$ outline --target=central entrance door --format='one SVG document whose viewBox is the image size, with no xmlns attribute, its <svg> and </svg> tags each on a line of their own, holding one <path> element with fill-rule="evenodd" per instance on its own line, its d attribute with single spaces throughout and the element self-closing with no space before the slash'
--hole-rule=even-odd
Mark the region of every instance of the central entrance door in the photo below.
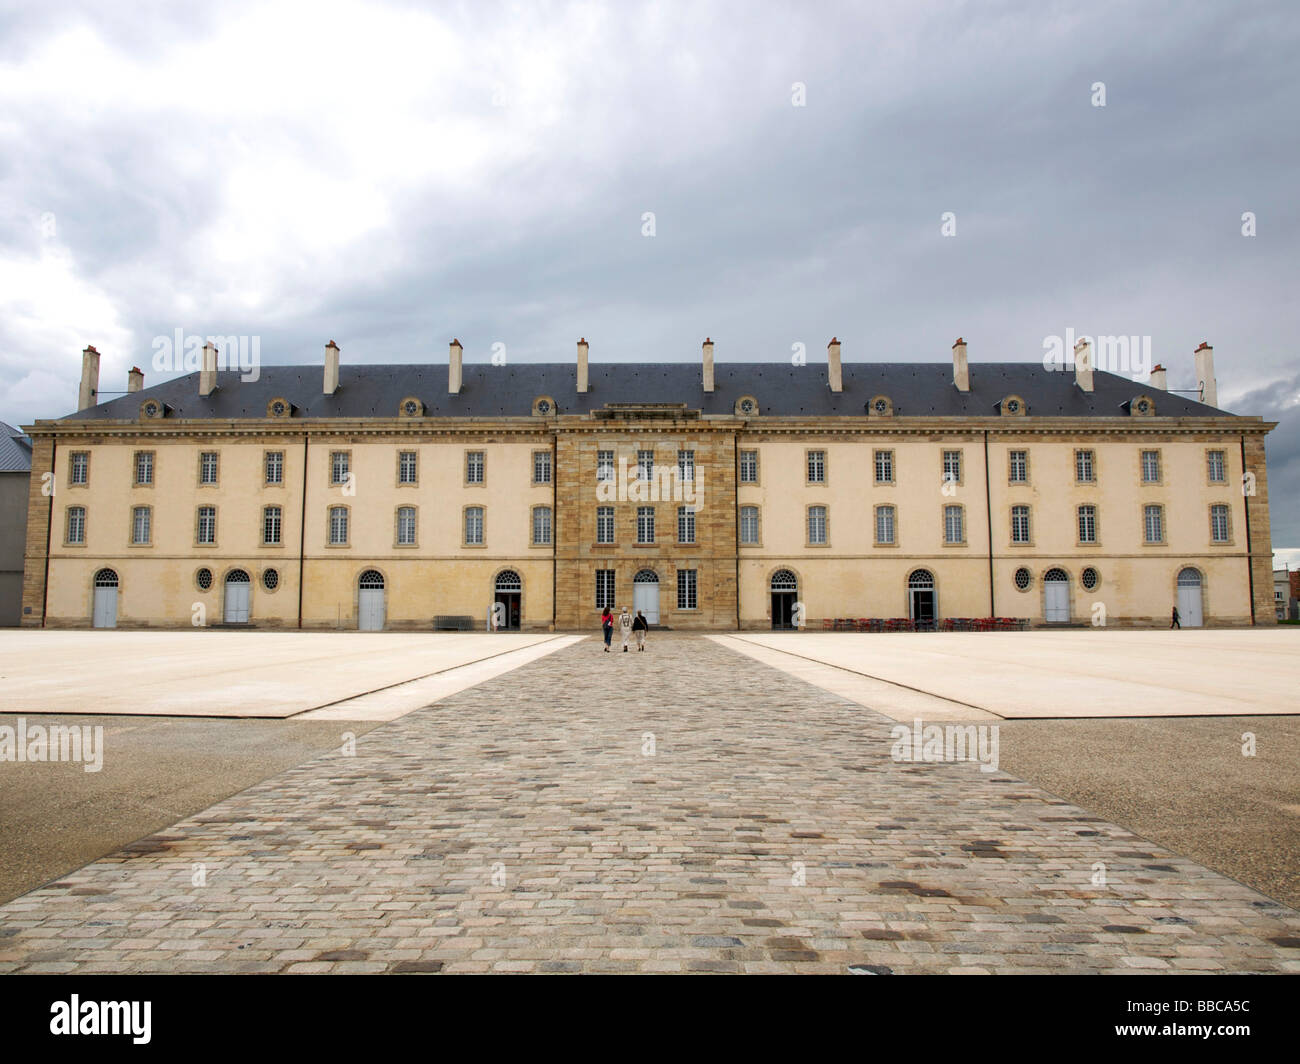
<svg viewBox="0 0 1300 1064">
<path fill-rule="evenodd" d="M 934 627 L 936 614 L 936 595 L 933 575 L 929 571 L 921 569 L 913 572 L 909 578 L 908 589 L 910 614 L 917 627 Z"/>
<path fill-rule="evenodd" d="M 495 612 L 498 619 L 497 624 L 498 630 L 519 630 L 521 626 L 522 581 L 518 573 L 512 570 L 507 570 L 497 575 L 495 583 L 495 603 L 501 607 Z"/>
<path fill-rule="evenodd" d="M 795 604 L 798 596 L 797 579 L 792 571 L 783 569 L 774 573 L 770 581 L 772 630 L 792 630 L 796 627 L 794 614 Z"/>
<path fill-rule="evenodd" d="M 241 569 L 232 570 L 226 577 L 225 584 L 223 619 L 224 623 L 248 623 L 250 614 L 250 599 L 251 581 L 248 573 Z"/>
<path fill-rule="evenodd" d="M 1045 609 L 1045 620 L 1050 623 L 1054 622 L 1061 623 L 1070 621 L 1069 575 L 1059 568 L 1053 568 L 1044 575 Z"/>
<path fill-rule="evenodd" d="M 382 574 L 375 570 L 367 570 L 360 575 L 358 589 L 358 629 L 362 631 L 382 631 L 385 623 L 386 604 L 385 597 L 385 582 Z"/>
<path fill-rule="evenodd" d="M 1196 568 L 1186 567 L 1179 572 L 1177 580 L 1177 601 L 1180 623 L 1183 627 L 1201 627 L 1203 623 L 1202 604 L 1202 580 L 1200 572 Z"/>
<path fill-rule="evenodd" d="M 634 577 L 634 593 L 633 612 L 641 611 L 649 624 L 659 624 L 659 577 L 653 570 L 642 569 Z"/>
<path fill-rule="evenodd" d="M 93 591 L 93 628 L 116 628 L 118 585 L 118 577 L 114 569 L 100 569 L 95 575 Z"/>
</svg>

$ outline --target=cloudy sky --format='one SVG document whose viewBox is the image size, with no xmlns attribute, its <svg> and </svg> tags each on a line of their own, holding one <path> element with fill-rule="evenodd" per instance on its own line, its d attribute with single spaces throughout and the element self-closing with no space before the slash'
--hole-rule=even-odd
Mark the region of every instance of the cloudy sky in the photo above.
<svg viewBox="0 0 1300 1064">
<path fill-rule="evenodd" d="M 835 333 L 848 360 L 946 360 L 958 334 L 969 340 L 971 360 L 1041 360 L 1045 337 L 1075 333 L 1147 335 L 1174 388 L 1193 388 L 1192 351 L 1202 339 L 1214 344 L 1221 406 L 1282 422 L 1269 439 L 1274 545 L 1300 564 L 1300 309 L 1297 305 L 1297 54 L 1300 26 L 1290 3 L 770 3 L 453 4 L 305 2 L 116 3 L 0 2 L 0 418 L 18 425 L 74 409 L 82 346 L 103 352 L 102 389 L 124 389 L 127 367 L 139 363 L 151 384 L 154 337 L 185 333 L 258 336 L 265 363 L 317 361 L 332 337 L 348 362 L 444 360 L 453 334 L 474 362 L 502 343 L 511 361 L 570 359 L 580 333 L 598 360 L 696 359 L 708 333 L 721 360 L 785 360 L 798 342 L 816 359 Z M 1255 236 L 1243 236 L 1243 213 L 1255 215 Z"/>
</svg>

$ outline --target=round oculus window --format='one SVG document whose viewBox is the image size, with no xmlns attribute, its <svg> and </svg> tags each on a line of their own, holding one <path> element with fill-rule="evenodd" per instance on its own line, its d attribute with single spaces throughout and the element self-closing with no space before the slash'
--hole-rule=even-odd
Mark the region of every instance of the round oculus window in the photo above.
<svg viewBox="0 0 1300 1064">
<path fill-rule="evenodd" d="M 1095 568 L 1089 567 L 1084 569 L 1080 576 L 1080 580 L 1083 588 L 1090 591 L 1095 589 L 1100 584 L 1100 579 L 1098 571 Z"/>
<path fill-rule="evenodd" d="M 1007 407 L 1010 412 L 1014 413 L 1018 412 L 1020 408 L 1020 404 L 1018 400 L 1012 399 L 1007 403 Z"/>
<path fill-rule="evenodd" d="M 268 568 L 262 572 L 262 584 L 266 591 L 273 591 L 278 587 L 279 581 L 278 571 L 273 568 Z"/>
<path fill-rule="evenodd" d="M 888 402 L 884 399 L 879 399 L 874 403 L 876 412 L 881 413 L 885 413 L 888 409 Z"/>
<path fill-rule="evenodd" d="M 740 403 L 741 411 L 745 413 L 752 413 L 755 407 L 754 400 L 746 399 Z"/>
<path fill-rule="evenodd" d="M 286 410 L 286 404 L 282 401 L 278 401 L 273 404 L 272 410 L 274 414 L 282 417 Z"/>
<path fill-rule="evenodd" d="M 551 408 L 550 402 L 546 400 L 540 400 L 537 405 L 537 409 L 540 413 L 545 414 L 549 412 Z"/>
<path fill-rule="evenodd" d="M 209 568 L 204 567 L 199 569 L 196 574 L 196 583 L 200 590 L 207 591 L 212 587 L 213 581 L 213 574 Z"/>
<path fill-rule="evenodd" d="M 1032 579 L 1030 571 L 1024 567 L 1017 569 L 1014 575 L 1015 586 L 1021 591 L 1025 591 L 1029 588 Z"/>
<path fill-rule="evenodd" d="M 408 400 L 405 405 L 405 412 L 409 415 L 415 415 L 418 410 L 418 404 L 413 400 Z"/>
</svg>

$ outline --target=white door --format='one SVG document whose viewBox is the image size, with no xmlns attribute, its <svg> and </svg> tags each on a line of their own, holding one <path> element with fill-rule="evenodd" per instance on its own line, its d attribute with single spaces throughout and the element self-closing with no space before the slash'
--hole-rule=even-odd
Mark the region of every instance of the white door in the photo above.
<svg viewBox="0 0 1300 1064">
<path fill-rule="evenodd" d="M 385 590 L 381 588 L 361 588 L 359 592 L 358 606 L 359 610 L 359 631 L 382 631 L 384 627 L 385 603 Z"/>
<path fill-rule="evenodd" d="M 112 628 L 116 627 L 117 603 L 117 594 L 118 590 L 116 586 L 95 586 L 93 597 L 93 627 L 98 628 Z"/>
<path fill-rule="evenodd" d="M 1178 576 L 1178 608 L 1180 623 L 1183 627 L 1201 627 L 1203 623 L 1201 578 L 1198 571 L 1191 569 L 1184 569 Z"/>
<path fill-rule="evenodd" d="M 634 582 L 634 593 L 633 612 L 642 611 L 648 624 L 659 624 L 659 585 L 657 581 L 642 580 L 639 576 Z"/>
<path fill-rule="evenodd" d="M 1050 622 L 1068 622 L 1070 618 L 1070 602 L 1068 578 L 1061 574 L 1057 575 L 1055 571 L 1048 573 L 1044 580 L 1045 598 L 1045 621 Z"/>
<path fill-rule="evenodd" d="M 225 623 L 245 623 L 249 622 L 250 604 L 250 584 L 247 577 L 242 581 L 228 578 L 225 587 L 223 619 Z"/>
</svg>

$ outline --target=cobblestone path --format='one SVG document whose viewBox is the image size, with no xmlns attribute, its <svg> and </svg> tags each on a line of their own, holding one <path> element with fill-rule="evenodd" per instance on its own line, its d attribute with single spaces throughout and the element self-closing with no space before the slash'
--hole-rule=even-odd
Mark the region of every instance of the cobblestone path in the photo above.
<svg viewBox="0 0 1300 1064">
<path fill-rule="evenodd" d="M 0 971 L 51 972 L 846 972 L 854 965 L 885 973 L 975 972 L 1300 971 L 1300 914 L 1011 777 L 970 764 L 905 764 L 891 760 L 893 722 L 701 638 L 653 635 L 646 653 L 604 654 L 597 639 L 586 640 L 360 736 L 354 756 L 336 751 L 298 766 L 0 908 Z"/>
</svg>

